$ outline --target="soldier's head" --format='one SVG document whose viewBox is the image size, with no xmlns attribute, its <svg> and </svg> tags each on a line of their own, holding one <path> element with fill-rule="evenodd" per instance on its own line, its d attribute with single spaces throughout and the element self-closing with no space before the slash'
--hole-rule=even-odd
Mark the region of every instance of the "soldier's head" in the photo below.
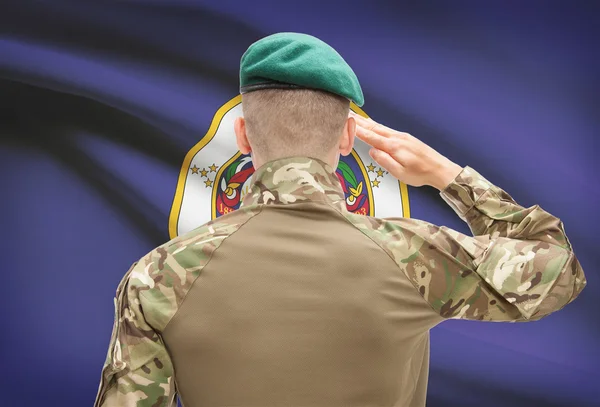
<svg viewBox="0 0 600 407">
<path fill-rule="evenodd" d="M 262 39 L 251 45 L 242 57 L 240 68 L 240 91 L 242 95 L 243 118 L 236 118 L 235 129 L 238 147 L 243 154 L 251 153 L 255 169 L 271 160 L 294 156 L 307 156 L 321 159 L 336 168 L 340 154 L 347 155 L 351 153 L 354 142 L 356 125 L 353 118 L 349 117 L 350 100 L 359 106 L 363 104 L 362 90 L 354 72 L 337 52 L 327 44 L 312 36 L 294 33 L 279 33 Z"/>
</svg>

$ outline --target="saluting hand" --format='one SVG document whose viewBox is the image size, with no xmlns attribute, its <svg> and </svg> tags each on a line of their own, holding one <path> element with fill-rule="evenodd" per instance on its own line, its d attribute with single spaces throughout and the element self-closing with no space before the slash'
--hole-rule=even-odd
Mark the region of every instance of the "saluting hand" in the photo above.
<svg viewBox="0 0 600 407">
<path fill-rule="evenodd" d="M 407 133 L 396 131 L 372 120 L 363 117 L 351 111 L 349 116 L 354 118 L 356 122 L 356 136 L 371 146 L 369 154 L 380 166 L 384 168 L 394 177 L 405 184 L 417 187 L 424 185 L 429 185 L 441 191 L 462 171 L 462 167 L 453 162 L 429 146 Z"/>
</svg>

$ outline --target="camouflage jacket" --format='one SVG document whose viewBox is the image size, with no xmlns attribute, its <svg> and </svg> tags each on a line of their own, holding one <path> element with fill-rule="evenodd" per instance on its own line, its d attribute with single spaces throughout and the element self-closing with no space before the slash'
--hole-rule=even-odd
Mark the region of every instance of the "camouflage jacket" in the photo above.
<svg viewBox="0 0 600 407">
<path fill-rule="evenodd" d="M 519 205 L 505 192 L 468 166 L 439 194 L 469 226 L 473 236 L 420 220 L 407 218 L 378 218 L 354 214 L 346 209 L 345 196 L 334 170 L 322 161 L 306 157 L 292 157 L 267 163 L 255 171 L 250 189 L 238 210 L 209 222 L 156 248 L 132 265 L 116 289 L 114 326 L 95 406 L 176 406 L 177 390 L 174 375 L 174 366 L 162 336 L 193 285 L 224 241 L 258 215 L 264 206 L 318 202 L 329 206 L 386 253 L 438 318 L 433 323 L 447 319 L 467 319 L 485 321 L 534 321 L 560 309 L 575 299 L 587 282 L 560 220 L 537 205 L 526 208 Z"/>
</svg>

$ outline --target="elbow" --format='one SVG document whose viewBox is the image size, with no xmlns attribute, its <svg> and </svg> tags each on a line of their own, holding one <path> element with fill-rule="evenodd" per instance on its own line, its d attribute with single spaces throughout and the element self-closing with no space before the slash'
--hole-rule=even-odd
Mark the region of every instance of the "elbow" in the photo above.
<svg viewBox="0 0 600 407">
<path fill-rule="evenodd" d="M 557 276 L 548 287 L 538 304 L 534 312 L 524 317 L 529 321 L 538 320 L 564 308 L 567 305 L 575 300 L 586 286 L 587 282 L 582 267 L 573 251 L 564 249 L 564 257 L 567 257 Z"/>
<path fill-rule="evenodd" d="M 566 305 L 576 299 L 583 290 L 587 284 L 587 280 L 581 265 L 575 254 L 571 250 L 570 257 L 566 265 L 566 273 L 568 277 L 568 283 L 571 288 L 571 292 L 570 296 L 568 300 L 564 305 Z"/>
</svg>

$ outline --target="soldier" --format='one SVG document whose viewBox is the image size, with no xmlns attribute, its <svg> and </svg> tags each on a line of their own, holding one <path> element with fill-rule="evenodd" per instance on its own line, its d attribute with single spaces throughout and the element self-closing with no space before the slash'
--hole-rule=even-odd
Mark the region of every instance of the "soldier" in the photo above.
<svg viewBox="0 0 600 407">
<path fill-rule="evenodd" d="M 251 154 L 256 171 L 240 208 L 159 246 L 131 266 L 116 290 L 115 322 L 95 406 L 174 406 L 178 394 L 184 406 L 296 406 L 309 407 L 424 406 L 428 378 L 430 329 L 446 319 L 513 322 L 537 320 L 563 308 L 577 297 L 587 282 L 560 220 L 537 205 L 525 208 L 469 166 L 459 166 L 414 137 L 349 112 L 350 101 L 363 105 L 363 93 L 354 72 L 334 49 L 312 36 L 282 32 L 253 43 L 241 58 L 240 77 L 244 116 L 234 122 L 239 151 Z M 379 218 L 354 214 L 346 209 L 344 193 L 335 172 L 340 154 L 347 155 L 352 151 L 355 136 L 372 146 L 371 157 L 399 180 L 414 187 L 426 185 L 439 189 L 441 198 L 469 225 L 474 237 L 420 220 L 407 218 Z"/>
</svg>

